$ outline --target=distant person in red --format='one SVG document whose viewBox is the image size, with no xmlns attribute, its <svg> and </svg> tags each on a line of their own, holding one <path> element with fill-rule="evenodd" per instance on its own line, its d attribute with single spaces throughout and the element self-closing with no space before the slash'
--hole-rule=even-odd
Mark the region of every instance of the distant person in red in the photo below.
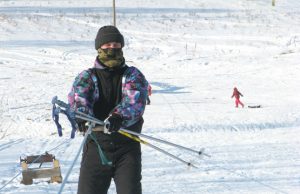
<svg viewBox="0 0 300 194">
<path fill-rule="evenodd" d="M 238 90 L 235 86 L 233 92 L 233 93 L 231 97 L 231 98 L 235 97 L 235 104 L 236 106 L 234 107 L 238 108 L 239 103 L 244 109 L 244 105 L 240 100 L 240 96 L 242 96 L 243 98 L 243 96 Z"/>
<path fill-rule="evenodd" d="M 150 97 L 152 93 L 152 88 L 150 84 L 148 84 L 148 90 L 147 88 L 148 92 L 147 101 L 147 105 L 150 105 L 151 101 L 150 102 Z"/>
</svg>

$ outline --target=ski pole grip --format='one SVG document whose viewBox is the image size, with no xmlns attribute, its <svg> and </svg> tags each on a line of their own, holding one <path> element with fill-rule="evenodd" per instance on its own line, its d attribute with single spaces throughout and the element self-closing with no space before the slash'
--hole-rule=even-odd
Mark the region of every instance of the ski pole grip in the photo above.
<svg viewBox="0 0 300 194">
<path fill-rule="evenodd" d="M 59 101 L 57 96 L 54 96 L 52 100 L 52 104 L 56 104 L 64 108 L 68 108 L 70 106 L 68 104 L 60 100 Z"/>
<path fill-rule="evenodd" d="M 56 96 L 55 95 L 52 99 L 51 103 L 54 105 L 55 105 L 57 100 L 58 100 L 58 97 Z"/>
<path fill-rule="evenodd" d="M 58 100 L 57 99 L 57 104 L 62 107 L 67 108 L 69 108 L 69 105 L 62 101 Z"/>
</svg>

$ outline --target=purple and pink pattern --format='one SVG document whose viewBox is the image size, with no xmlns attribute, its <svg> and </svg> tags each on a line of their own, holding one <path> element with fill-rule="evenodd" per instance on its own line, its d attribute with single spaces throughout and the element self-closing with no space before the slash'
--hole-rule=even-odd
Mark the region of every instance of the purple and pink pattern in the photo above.
<svg viewBox="0 0 300 194">
<path fill-rule="evenodd" d="M 148 83 L 144 76 L 137 68 L 133 67 L 128 67 L 123 76 L 122 83 L 122 99 L 120 103 L 112 110 L 112 113 L 116 113 L 122 115 L 124 120 L 121 127 L 128 127 L 136 123 L 142 116 L 144 112 L 146 103 Z M 68 100 L 70 105 L 73 109 L 93 116 L 93 107 L 95 103 L 99 100 L 99 94 L 97 80 L 96 75 L 89 69 L 83 71 L 76 77 L 71 90 L 68 96 Z M 99 68 L 96 63 L 94 68 Z"/>
</svg>

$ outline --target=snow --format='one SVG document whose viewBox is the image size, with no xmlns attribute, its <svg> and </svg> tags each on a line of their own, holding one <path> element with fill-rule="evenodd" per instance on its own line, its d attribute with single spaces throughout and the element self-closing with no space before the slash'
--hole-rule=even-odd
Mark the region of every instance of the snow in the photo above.
<svg viewBox="0 0 300 194">
<path fill-rule="evenodd" d="M 299 83 L 300 79 L 300 2 L 296 0 L 288 0 L 276 1 L 276 7 L 271 7 L 271 0 L 214 0 L 210 1 L 174 0 L 137 0 L 131 1 L 117 0 L 117 26 L 126 38 L 124 51 L 127 63 L 139 67 L 153 87 L 152 104 L 146 107 L 143 133 L 179 144 L 197 150 L 204 148 L 211 157 L 200 157 L 186 151 L 154 142 L 150 142 L 195 165 L 199 168 L 189 168 L 184 164 L 143 145 L 143 164 L 142 181 L 144 194 L 221 193 L 300 193 L 300 153 L 299 148 L 300 138 L 300 107 L 299 103 L 300 91 Z M 20 193 L 24 194 L 57 193 L 60 187 L 58 183 L 48 184 L 44 179 L 35 179 L 33 185 L 20 185 L 21 177 L 20 156 L 41 154 L 50 150 L 60 162 L 64 178 L 78 150 L 83 137 L 78 133 L 73 141 L 69 139 L 71 128 L 67 120 L 61 116 L 61 123 L 64 129 L 64 136 L 59 139 L 51 114 L 51 98 L 56 95 L 62 100 L 66 101 L 66 96 L 76 75 L 84 69 L 91 67 L 95 58 L 94 39 L 100 26 L 112 24 L 111 1 L 81 0 L 76 1 L 62 0 L 6 0 L 0 2 L 0 187 L 0 194 Z M 80 163 L 78 159 L 62 193 L 76 193 Z M 234 108 L 234 99 L 230 98 L 235 85 L 245 96 L 240 99 L 247 105 L 261 105 L 263 108 Z M 108 194 L 116 194 L 113 183 Z"/>
</svg>

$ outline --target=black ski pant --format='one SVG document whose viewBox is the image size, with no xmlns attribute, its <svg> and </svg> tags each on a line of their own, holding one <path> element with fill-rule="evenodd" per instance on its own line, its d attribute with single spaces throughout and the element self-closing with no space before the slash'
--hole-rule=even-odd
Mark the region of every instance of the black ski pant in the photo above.
<svg viewBox="0 0 300 194">
<path fill-rule="evenodd" d="M 142 194 L 141 178 L 141 150 L 140 143 L 136 142 L 129 142 L 125 144 L 119 145 L 112 142 L 103 142 L 99 143 L 107 158 L 112 162 L 112 166 L 104 165 L 101 164 L 101 161 L 96 143 L 89 139 L 88 139 L 86 144 L 83 150 L 80 172 L 78 187 L 78 194 L 107 194 L 107 193 L 113 178 L 116 186 L 117 194 Z"/>
</svg>

